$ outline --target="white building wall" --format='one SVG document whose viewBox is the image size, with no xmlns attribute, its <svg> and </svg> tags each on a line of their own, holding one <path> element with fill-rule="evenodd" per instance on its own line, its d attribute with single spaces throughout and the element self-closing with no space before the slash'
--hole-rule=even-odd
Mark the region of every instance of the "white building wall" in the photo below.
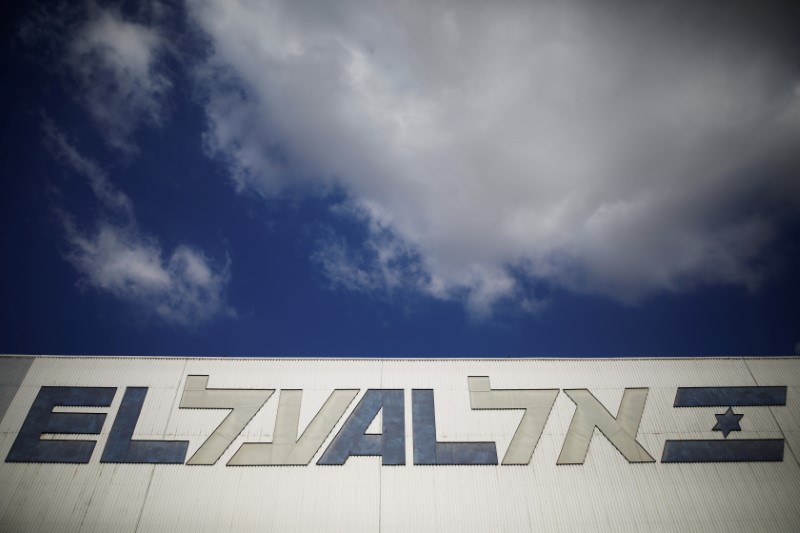
<svg viewBox="0 0 800 533">
<path fill-rule="evenodd" d="M 0 428 L 0 530 L 7 531 L 265 531 L 339 530 L 344 531 L 796 531 L 800 525 L 800 364 L 799 358 L 741 359 L 526 360 L 343 360 L 0 357 L 0 400 L 10 397 Z M 209 388 L 277 390 L 214 466 L 120 464 L 99 461 L 126 387 L 149 387 L 134 439 L 189 440 L 188 460 L 230 411 L 178 408 L 188 375 L 209 375 Z M 492 389 L 560 389 L 530 463 L 522 466 L 486 465 L 430 466 L 414 465 L 411 389 L 434 389 L 438 441 L 494 441 L 501 461 L 522 416 L 522 410 L 471 410 L 468 376 L 490 376 Z M 76 411 L 109 413 L 100 436 L 61 436 L 57 438 L 98 439 L 89 464 L 6 463 L 5 459 L 41 386 L 118 387 L 111 408 L 67 408 Z M 667 439 L 724 439 L 720 432 L 711 430 L 724 407 L 674 408 L 677 387 L 754 386 L 787 386 L 786 406 L 733 408 L 742 415 L 741 432 L 732 432 L 728 439 L 786 439 L 782 462 L 661 464 L 662 450 Z M 358 395 L 308 466 L 225 466 L 243 442 L 271 442 L 281 389 L 303 389 L 299 430 L 305 428 L 334 389 L 360 388 Z M 380 457 L 350 457 L 341 467 L 315 464 L 365 392 L 367 388 L 405 390 L 406 465 L 382 466 Z M 586 388 L 615 416 L 625 388 L 648 388 L 647 400 L 636 439 L 656 462 L 631 464 L 596 428 L 584 464 L 556 465 L 576 406 L 562 390 Z"/>
</svg>

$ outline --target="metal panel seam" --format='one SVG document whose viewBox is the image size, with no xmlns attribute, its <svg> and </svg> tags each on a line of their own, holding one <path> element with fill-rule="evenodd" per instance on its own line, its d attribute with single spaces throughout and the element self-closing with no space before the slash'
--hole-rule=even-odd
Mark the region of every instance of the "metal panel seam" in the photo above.
<svg viewBox="0 0 800 533">
<path fill-rule="evenodd" d="M 146 507 L 152 483 L 155 473 L 156 465 L 152 465 L 147 487 L 142 501 L 142 505 L 139 511 L 134 531 L 139 531 L 142 516 Z M 173 399 L 173 407 L 178 400 L 178 396 L 181 392 L 180 383 L 186 373 L 186 367 L 188 363 L 188 359 L 184 359 L 184 363 L 175 388 L 175 396 Z M 169 425 L 174 410 L 173 408 L 168 416 L 166 424 L 163 431 L 165 432 Z"/>
<path fill-rule="evenodd" d="M 7 389 L 4 394 L 0 396 L 0 423 L 3 420 L 8 409 L 11 405 L 20 387 L 24 381 L 35 359 L 18 358 L 14 358 L 15 360 L 9 364 L 11 365 L 11 372 L 6 369 L 4 377 L 8 378 L 10 376 L 13 382 L 3 385 Z M 4 362 L 9 360 L 1 359 Z"/>
<path fill-rule="evenodd" d="M 382 526 L 383 491 L 382 490 L 382 478 L 383 468 L 380 468 L 378 472 L 379 487 L 378 506 L 378 532 L 380 533 Z M 381 360 L 380 365 L 381 366 L 380 373 L 380 388 L 383 389 L 383 377 L 385 369 L 385 365 L 383 360 Z M 403 391 L 403 403 L 405 403 L 405 391 Z M 404 446 L 404 453 L 407 453 L 407 451 Z M 404 457 L 404 462 L 407 462 L 405 458 Z M 405 411 L 402 415 L 405 416 Z"/>
</svg>

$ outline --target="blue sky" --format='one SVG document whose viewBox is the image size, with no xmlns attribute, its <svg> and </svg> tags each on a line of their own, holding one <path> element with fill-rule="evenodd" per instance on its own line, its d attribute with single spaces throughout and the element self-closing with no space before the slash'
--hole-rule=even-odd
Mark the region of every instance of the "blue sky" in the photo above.
<svg viewBox="0 0 800 533">
<path fill-rule="evenodd" d="M 800 216 L 800 44 L 793 25 L 798 9 L 782 5 L 649 2 L 600 7 L 588 2 L 249 2 L 205 0 L 182 3 L 25 2 L 3 7 L 2 238 L 0 351 L 4 353 L 261 356 L 535 356 L 570 357 L 737 355 L 786 355 L 800 352 Z"/>
</svg>

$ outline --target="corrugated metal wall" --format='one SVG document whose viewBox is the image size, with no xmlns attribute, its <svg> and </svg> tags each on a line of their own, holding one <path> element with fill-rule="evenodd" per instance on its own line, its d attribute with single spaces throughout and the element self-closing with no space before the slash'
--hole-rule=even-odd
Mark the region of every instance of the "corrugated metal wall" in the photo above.
<svg viewBox="0 0 800 533">
<path fill-rule="evenodd" d="M 0 425 L 0 456 L 5 459 L 41 386 L 119 387 L 110 408 L 87 409 L 109 413 L 89 464 L 0 463 L 0 528 L 4 531 L 220 531 L 224 530 L 295 531 L 324 530 L 369 531 L 687 531 L 797 531 L 800 524 L 800 358 L 754 359 L 520 360 L 320 360 L 7 357 L 0 359 L 0 398 L 9 405 Z M 187 375 L 208 375 L 211 388 L 277 389 L 214 466 L 107 464 L 99 461 L 126 387 L 149 387 L 134 439 L 189 439 L 188 459 L 227 415 L 227 409 L 178 409 Z M 413 464 L 411 389 L 434 389 L 438 441 L 494 441 L 501 461 L 523 413 L 519 410 L 471 410 L 468 376 L 490 376 L 492 389 L 561 389 L 530 463 L 523 466 L 421 466 Z M 755 386 L 788 386 L 786 407 L 735 407 L 743 415 L 740 432 L 732 432 L 728 439 L 786 439 L 782 462 L 664 464 L 660 462 L 666 439 L 724 439 L 720 432 L 711 430 L 721 407 L 673 408 L 677 387 Z M 333 389 L 354 388 L 361 390 L 309 466 L 225 467 L 242 442 L 271 441 L 280 389 L 303 389 L 300 431 L 310 422 Z M 341 467 L 315 464 L 368 388 L 405 390 L 406 462 L 405 466 L 381 466 L 381 457 L 351 457 Z M 614 416 L 626 388 L 649 388 L 637 440 L 657 462 L 632 464 L 596 429 L 584 464 L 556 465 L 576 407 L 562 389 L 588 389 Z"/>
</svg>

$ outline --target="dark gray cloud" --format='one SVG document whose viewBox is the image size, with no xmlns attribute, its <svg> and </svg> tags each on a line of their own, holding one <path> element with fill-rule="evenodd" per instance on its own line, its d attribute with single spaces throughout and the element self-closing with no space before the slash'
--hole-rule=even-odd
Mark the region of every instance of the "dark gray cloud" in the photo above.
<svg viewBox="0 0 800 533">
<path fill-rule="evenodd" d="M 210 88 L 208 146 L 229 159 L 237 186 L 273 195 L 297 183 L 342 184 L 376 227 L 388 227 L 419 254 L 429 282 L 421 288 L 441 297 L 466 288 L 482 308 L 518 290 L 508 265 L 572 290 L 605 293 L 630 302 L 657 291 L 680 290 L 704 283 L 734 283 L 756 288 L 763 279 L 762 253 L 779 235 L 781 222 L 796 215 L 800 198 L 797 175 L 800 132 L 800 79 L 787 16 L 755 5 L 661 3 L 602 5 L 557 2 L 435 3 L 281 3 L 235 4 L 209 1 L 189 3 L 196 22 L 209 34 L 214 50 L 206 82 Z M 355 271 L 342 267 L 325 269 L 332 276 Z"/>
<path fill-rule="evenodd" d="M 422 276 L 408 276 L 407 263 L 376 262 L 371 275 L 333 240 L 316 257 L 336 285 L 384 290 L 398 279 L 442 299 L 465 293 L 470 310 L 485 314 L 499 298 L 515 298 L 535 308 L 509 269 L 571 290 L 604 294 L 630 302 L 661 291 L 680 291 L 704 284 L 737 284 L 755 291 L 769 273 L 766 251 L 780 238 L 784 223 L 797 217 L 800 206 L 800 80 L 796 8 L 773 3 L 665 2 L 233 2 L 189 1 L 189 15 L 210 40 L 213 52 L 198 76 L 209 92 L 207 149 L 228 161 L 237 187 L 276 197 L 290 187 L 341 185 L 351 195 L 354 213 L 365 214 L 374 232 L 366 247 L 376 247 L 386 229 L 415 257 Z"/>
</svg>

